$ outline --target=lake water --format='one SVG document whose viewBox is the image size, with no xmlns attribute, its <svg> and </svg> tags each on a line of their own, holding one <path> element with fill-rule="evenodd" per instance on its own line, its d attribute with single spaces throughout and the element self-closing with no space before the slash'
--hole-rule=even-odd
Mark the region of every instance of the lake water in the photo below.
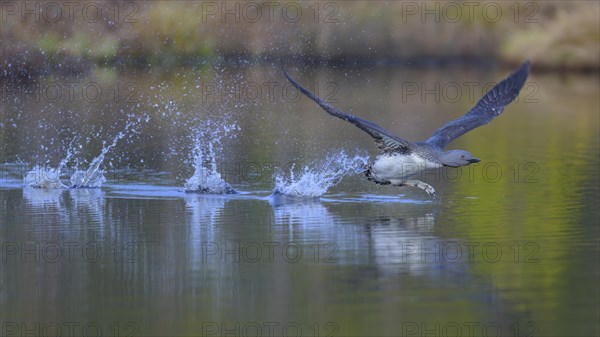
<svg viewBox="0 0 600 337">
<path fill-rule="evenodd" d="M 0 122 L 0 219 L 1 263 L 0 312 L 2 335 L 173 336 L 185 335 L 226 336 L 592 336 L 600 334 L 599 247 L 599 84 L 597 76 L 532 74 L 517 101 L 496 120 L 457 139 L 449 148 L 464 148 L 483 160 L 475 166 L 430 172 L 422 178 L 437 189 L 435 200 L 418 189 L 374 185 L 352 169 L 339 176 L 327 176 L 341 159 L 350 166 L 377 152 L 370 137 L 351 125 L 324 113 L 319 107 L 290 88 L 278 66 L 236 65 L 209 67 L 127 71 L 104 69 L 77 76 L 51 75 L 26 82 L 3 82 Z M 439 69 L 374 66 L 368 69 L 289 67 L 292 75 L 343 110 L 373 121 L 409 140 L 424 140 L 441 125 L 467 111 L 492 84 L 508 75 L 509 69 L 456 67 Z M 84 168 L 116 139 L 101 163 L 107 181 L 98 189 L 49 189 L 24 187 L 23 176 L 37 164 L 55 167 L 71 153 L 61 173 L 65 185 L 76 168 Z M 204 160 L 241 194 L 209 195 L 183 192 L 185 183 L 195 172 L 194 154 L 200 149 Z M 320 200 L 271 196 L 279 173 L 285 186 L 292 168 L 298 192 L 325 190 Z"/>
</svg>

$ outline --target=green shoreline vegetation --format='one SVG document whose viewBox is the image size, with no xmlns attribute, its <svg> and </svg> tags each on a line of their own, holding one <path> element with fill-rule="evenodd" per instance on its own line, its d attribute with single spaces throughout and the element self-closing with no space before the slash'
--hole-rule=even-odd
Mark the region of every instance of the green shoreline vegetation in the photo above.
<svg viewBox="0 0 600 337">
<path fill-rule="evenodd" d="M 514 65 L 528 58 L 540 69 L 576 71 L 600 71 L 600 3 L 587 1 L 470 2 L 466 1 L 450 2 L 431 1 L 419 2 L 403 1 L 384 3 L 365 1 L 333 2 L 259 1 L 255 2 L 159 1 L 116 2 L 100 0 L 92 3 L 84 1 L 72 2 L 69 8 L 52 7 L 43 2 L 4 2 L 1 7 L 0 76 L 25 75 L 56 71 L 84 71 L 95 66 L 118 65 L 161 66 L 165 67 L 195 64 L 234 57 L 246 60 L 289 58 L 357 62 L 444 60 L 490 61 Z"/>
</svg>

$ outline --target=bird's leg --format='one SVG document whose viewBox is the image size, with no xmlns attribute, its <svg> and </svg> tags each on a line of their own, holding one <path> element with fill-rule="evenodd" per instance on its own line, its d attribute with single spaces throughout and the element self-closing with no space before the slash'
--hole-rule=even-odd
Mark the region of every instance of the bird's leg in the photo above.
<svg viewBox="0 0 600 337">
<path fill-rule="evenodd" d="M 430 185 L 421 181 L 417 180 L 409 180 L 399 185 L 402 186 L 411 186 L 419 188 L 425 191 L 430 196 L 435 198 L 435 189 Z"/>
</svg>

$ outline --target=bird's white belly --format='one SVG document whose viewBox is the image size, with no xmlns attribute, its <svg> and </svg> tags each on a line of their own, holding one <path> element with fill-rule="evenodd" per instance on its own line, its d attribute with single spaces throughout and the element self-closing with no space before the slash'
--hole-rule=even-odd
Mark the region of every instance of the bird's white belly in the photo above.
<svg viewBox="0 0 600 337">
<path fill-rule="evenodd" d="M 373 173 L 380 179 L 389 181 L 392 185 L 398 185 L 404 183 L 411 177 L 419 173 L 428 169 L 432 169 L 442 167 L 442 165 L 438 163 L 427 161 L 420 157 L 413 154 L 409 155 L 381 155 L 376 158 L 372 166 Z"/>
</svg>

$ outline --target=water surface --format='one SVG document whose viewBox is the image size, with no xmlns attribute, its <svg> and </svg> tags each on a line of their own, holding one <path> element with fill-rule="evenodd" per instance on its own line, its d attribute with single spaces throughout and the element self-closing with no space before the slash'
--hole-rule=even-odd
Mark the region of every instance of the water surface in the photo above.
<svg viewBox="0 0 600 337">
<path fill-rule="evenodd" d="M 495 121 L 456 140 L 450 147 L 467 149 L 483 161 L 478 166 L 428 173 L 423 179 L 436 188 L 438 196 L 433 200 L 420 190 L 373 185 L 360 174 L 348 173 L 318 200 L 301 200 L 270 196 L 276 173 L 322 165 L 342 150 L 350 156 L 376 155 L 373 141 L 359 129 L 326 115 L 308 98 L 294 96 L 277 66 L 230 66 L 176 69 L 166 72 L 143 70 L 124 72 L 106 69 L 79 76 L 54 75 L 22 83 L 4 83 L 0 121 L 0 156 L 2 178 L 0 188 L 1 285 L 0 304 L 3 336 L 32 329 L 41 334 L 56 331 L 93 335 L 100 328 L 103 335 L 232 335 L 373 336 L 421 335 L 429 331 L 437 335 L 578 336 L 598 335 L 599 295 L 599 101 L 597 77 L 532 74 L 520 97 Z M 507 76 L 507 69 L 422 69 L 374 67 L 367 70 L 290 67 L 292 75 L 343 109 L 373 121 L 410 140 L 425 140 L 436 128 L 467 111 L 490 83 Z M 39 189 L 23 187 L 22 175 L 36 164 L 57 165 L 72 148 L 81 167 L 91 163 L 124 127 L 133 115 L 143 120 L 108 152 L 102 165 L 107 181 L 97 189 Z M 223 178 L 242 194 L 206 195 L 183 192 L 186 180 L 194 174 L 194 150 L 199 130 L 208 134 L 222 126 L 238 126 L 216 144 L 214 157 Z M 51 97 L 44 88 L 76 82 L 72 100 L 65 92 Z M 93 83 L 103 90 L 96 99 L 82 92 Z M 63 171 L 67 175 L 75 170 L 73 160 Z"/>
</svg>

